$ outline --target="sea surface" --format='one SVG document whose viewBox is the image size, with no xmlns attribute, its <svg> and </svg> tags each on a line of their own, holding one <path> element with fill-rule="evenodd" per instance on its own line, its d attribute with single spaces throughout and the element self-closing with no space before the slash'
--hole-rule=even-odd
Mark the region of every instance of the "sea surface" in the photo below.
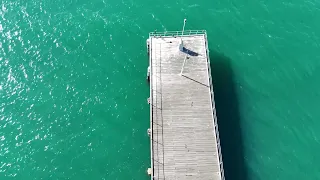
<svg viewBox="0 0 320 180">
<path fill-rule="evenodd" d="M 150 31 L 181 30 L 183 19 L 187 18 L 186 29 L 206 29 L 208 36 L 212 71 L 226 178 L 228 180 L 313 180 L 320 179 L 320 21 L 320 1 L 278 0 L 213 0 L 194 1 L 188 0 L 89 0 L 24 1 L 12 0 L 1 0 L 0 5 L 0 180 L 145 180 L 149 179 L 146 171 L 150 164 L 150 146 L 147 131 L 149 124 L 149 107 L 146 100 L 149 96 L 149 87 L 145 80 L 148 63 L 146 49 L 146 40 Z"/>
</svg>

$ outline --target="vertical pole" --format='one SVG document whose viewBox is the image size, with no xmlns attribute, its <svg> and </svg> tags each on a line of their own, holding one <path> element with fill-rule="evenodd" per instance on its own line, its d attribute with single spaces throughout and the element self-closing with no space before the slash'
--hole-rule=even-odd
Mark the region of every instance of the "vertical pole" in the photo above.
<svg viewBox="0 0 320 180">
<path fill-rule="evenodd" d="M 186 19 L 184 19 L 184 22 L 182 30 L 182 35 L 180 37 L 180 42 L 179 47 L 180 51 L 183 51 L 183 45 L 182 36 L 184 35 L 184 31 L 186 22 Z M 178 31 L 177 34 L 178 36 Z"/>
<path fill-rule="evenodd" d="M 185 26 L 186 22 L 186 19 L 184 19 L 184 22 L 182 32 L 182 36 L 184 33 Z"/>
<path fill-rule="evenodd" d="M 180 43 L 179 47 L 180 51 L 183 51 L 183 47 L 182 36 L 183 36 L 186 23 L 186 19 L 184 19 L 184 22 L 182 31 L 182 35 L 180 39 Z M 187 57 L 187 54 L 184 59 L 184 61 L 181 69 L 180 76 L 182 75 L 184 67 Z"/>
</svg>

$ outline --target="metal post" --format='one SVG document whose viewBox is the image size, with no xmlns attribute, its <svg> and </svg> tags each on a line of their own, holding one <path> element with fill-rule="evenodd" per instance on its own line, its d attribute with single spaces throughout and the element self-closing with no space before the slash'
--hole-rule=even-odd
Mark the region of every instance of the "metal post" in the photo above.
<svg viewBox="0 0 320 180">
<path fill-rule="evenodd" d="M 182 36 L 181 34 L 180 39 L 179 50 L 182 51 L 183 51 L 183 44 L 182 37 L 184 33 L 185 26 L 186 22 L 186 19 L 184 19 L 184 22 L 182 32 Z M 177 34 L 178 36 L 178 31 Z"/>
<path fill-rule="evenodd" d="M 185 26 L 186 22 L 186 19 L 184 19 L 184 22 L 182 32 L 182 36 L 184 33 Z"/>
<path fill-rule="evenodd" d="M 182 30 L 182 34 L 180 39 L 180 43 L 179 47 L 180 51 L 183 51 L 183 45 L 182 36 L 183 36 L 186 23 L 186 19 L 184 19 L 183 29 Z M 184 59 L 184 60 L 180 74 L 180 77 L 182 75 L 184 67 L 187 57 L 187 54 Z"/>
</svg>

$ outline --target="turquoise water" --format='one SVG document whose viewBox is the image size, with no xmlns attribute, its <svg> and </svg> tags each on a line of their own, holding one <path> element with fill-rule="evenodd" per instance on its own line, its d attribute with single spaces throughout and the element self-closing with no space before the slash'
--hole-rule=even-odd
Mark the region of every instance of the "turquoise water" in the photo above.
<svg viewBox="0 0 320 180">
<path fill-rule="evenodd" d="M 85 0 L 63 1 L 8 1 L 2 1 L 0 8 L 0 167 L 0 180 L 21 179 L 25 180 L 48 179 L 101 179 L 138 180 L 149 179 L 145 171 L 150 165 L 149 141 L 146 131 L 149 125 L 149 111 L 146 99 L 149 95 L 149 88 L 145 81 L 146 70 L 148 65 L 145 43 L 149 31 L 180 30 L 183 18 L 187 18 L 187 29 L 206 29 L 208 34 L 223 152 L 225 170 L 227 179 L 243 180 L 296 179 L 320 179 L 320 143 L 318 103 L 320 99 L 320 57 L 319 53 L 320 35 L 320 3 L 316 1 L 221 1 L 171 1 L 165 0 L 145 1 Z"/>
</svg>

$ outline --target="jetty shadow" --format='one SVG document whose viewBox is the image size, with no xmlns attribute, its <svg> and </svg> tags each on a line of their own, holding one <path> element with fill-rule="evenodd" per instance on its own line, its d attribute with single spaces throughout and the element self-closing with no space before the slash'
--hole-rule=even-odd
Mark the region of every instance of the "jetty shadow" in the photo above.
<svg viewBox="0 0 320 180">
<path fill-rule="evenodd" d="M 231 63 L 231 59 L 220 53 L 214 50 L 210 50 L 211 71 L 212 75 L 213 85 L 217 115 L 219 130 L 221 145 L 224 166 L 225 180 L 248 180 L 247 173 L 247 167 L 245 163 L 244 154 L 244 150 L 242 134 L 241 129 L 241 121 L 239 109 L 238 99 L 235 87 L 234 77 L 232 68 Z"/>
</svg>

